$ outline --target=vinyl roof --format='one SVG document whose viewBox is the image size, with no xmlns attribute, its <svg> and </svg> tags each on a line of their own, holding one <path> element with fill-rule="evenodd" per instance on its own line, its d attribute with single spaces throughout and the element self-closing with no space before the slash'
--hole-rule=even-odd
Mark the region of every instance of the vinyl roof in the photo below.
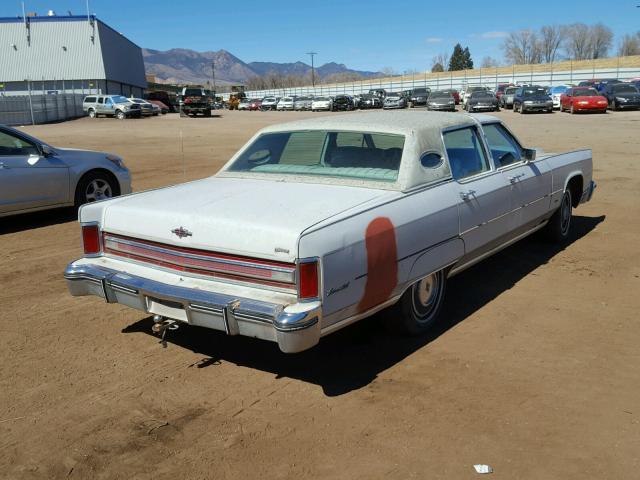
<svg viewBox="0 0 640 480">
<path fill-rule="evenodd" d="M 432 131 L 450 127 L 475 124 L 473 118 L 467 114 L 425 111 L 386 111 L 351 113 L 342 115 L 325 116 L 284 123 L 267 127 L 261 131 L 265 133 L 298 130 L 353 130 L 407 135 L 424 131 Z"/>
</svg>

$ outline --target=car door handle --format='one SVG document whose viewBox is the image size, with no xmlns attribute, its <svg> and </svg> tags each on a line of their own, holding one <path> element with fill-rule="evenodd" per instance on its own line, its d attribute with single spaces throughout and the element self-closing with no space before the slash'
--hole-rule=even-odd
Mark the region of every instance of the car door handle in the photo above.
<svg viewBox="0 0 640 480">
<path fill-rule="evenodd" d="M 525 176 L 525 174 L 523 173 L 517 175 L 509 177 L 509 180 L 512 184 L 519 180 L 521 178 Z"/>
<path fill-rule="evenodd" d="M 471 199 L 474 195 L 476 193 L 475 190 L 470 190 L 466 191 L 461 191 L 460 193 L 460 197 L 465 201 L 470 201 Z"/>
</svg>

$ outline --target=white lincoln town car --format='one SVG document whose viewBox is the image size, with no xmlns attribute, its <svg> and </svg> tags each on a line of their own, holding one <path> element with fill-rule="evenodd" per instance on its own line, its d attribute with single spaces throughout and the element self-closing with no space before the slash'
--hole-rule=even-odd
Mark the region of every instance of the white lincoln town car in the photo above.
<svg viewBox="0 0 640 480">
<path fill-rule="evenodd" d="M 394 309 L 398 327 L 411 333 L 423 333 L 437 321 L 442 306 L 447 278 L 535 231 L 545 229 L 550 238 L 564 242 L 570 233 L 572 209 L 591 198 L 593 191 L 591 150 L 545 155 L 524 147 L 499 119 L 484 115 L 404 111 L 363 113 L 310 119 L 268 127 L 258 132 L 214 177 L 86 205 L 79 212 L 85 256 L 69 264 L 64 274 L 72 295 L 94 295 L 152 314 L 159 329 L 176 323 L 200 326 L 276 342 L 283 352 L 298 352 L 317 345 L 321 337 L 388 307 Z"/>
</svg>

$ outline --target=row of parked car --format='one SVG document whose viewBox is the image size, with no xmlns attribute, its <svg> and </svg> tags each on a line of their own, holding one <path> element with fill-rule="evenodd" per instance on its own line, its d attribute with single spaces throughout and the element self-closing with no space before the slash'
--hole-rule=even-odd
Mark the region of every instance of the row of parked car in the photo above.
<svg viewBox="0 0 640 480">
<path fill-rule="evenodd" d="M 83 111 L 91 118 L 96 118 L 99 116 L 109 116 L 122 120 L 126 118 L 138 118 L 150 116 L 157 116 L 161 114 L 165 114 L 169 112 L 169 107 L 162 102 L 157 100 L 147 100 L 133 97 L 129 98 L 121 95 L 89 95 L 84 98 L 83 103 Z"/>
<path fill-rule="evenodd" d="M 459 103 L 466 112 L 487 111 L 498 111 L 503 108 L 522 113 L 533 111 L 551 112 L 556 109 L 574 112 L 590 110 L 601 110 L 605 111 L 609 108 L 616 110 L 640 108 L 640 79 L 623 82 L 617 79 L 596 79 L 573 84 L 554 86 L 499 84 L 495 90 L 485 86 L 468 86 L 460 91 L 453 89 L 432 90 L 426 87 L 398 92 L 388 92 L 383 89 L 372 89 L 367 94 L 324 96 L 287 96 L 283 97 L 269 96 L 262 98 L 248 98 L 241 101 L 238 110 L 259 111 L 273 110 L 282 111 L 290 110 L 339 111 L 362 109 L 398 109 L 425 106 L 428 110 L 455 111 Z"/>
<path fill-rule="evenodd" d="M 524 113 L 528 111 L 551 111 L 555 109 L 576 113 L 582 111 L 596 111 L 605 112 L 609 109 L 615 110 L 636 109 L 640 108 L 640 79 L 636 79 L 626 82 L 616 79 L 595 79 L 581 82 L 577 85 L 569 84 L 550 87 L 527 85 L 516 86 L 507 84 L 499 86 L 495 93 L 501 108 L 512 108 L 514 112 Z"/>
</svg>

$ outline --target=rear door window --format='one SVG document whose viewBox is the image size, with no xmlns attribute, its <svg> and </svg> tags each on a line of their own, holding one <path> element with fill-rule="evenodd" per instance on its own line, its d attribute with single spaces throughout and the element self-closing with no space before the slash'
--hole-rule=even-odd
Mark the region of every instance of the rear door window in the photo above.
<svg viewBox="0 0 640 480">
<path fill-rule="evenodd" d="M 474 126 L 445 132 L 444 131 L 443 136 L 445 147 L 454 179 L 459 180 L 474 176 L 490 170 L 490 166 L 477 130 Z"/>
</svg>

